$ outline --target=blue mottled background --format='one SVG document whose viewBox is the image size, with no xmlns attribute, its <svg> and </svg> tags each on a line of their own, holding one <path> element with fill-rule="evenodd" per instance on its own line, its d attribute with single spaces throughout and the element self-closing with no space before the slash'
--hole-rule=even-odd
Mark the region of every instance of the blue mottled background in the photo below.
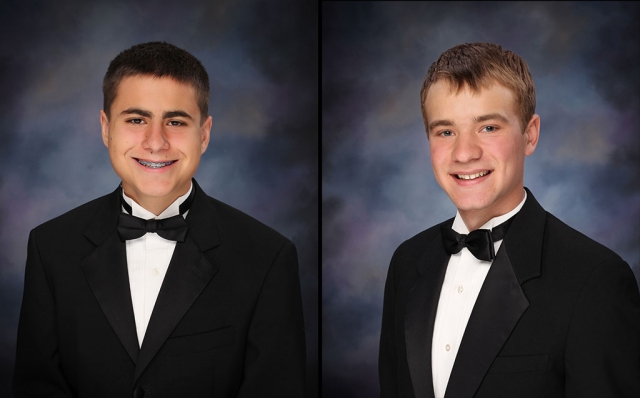
<svg viewBox="0 0 640 398">
<path fill-rule="evenodd" d="M 119 184 L 100 136 L 99 112 L 102 107 L 101 83 L 109 62 L 121 51 L 139 42 L 165 40 L 188 50 L 202 61 L 210 76 L 213 125 L 210 145 L 195 177 L 207 193 L 250 214 L 288 236 L 298 247 L 306 326 L 309 397 L 318 395 L 318 122 L 318 5 L 291 0 L 263 1 L 3 1 L 0 5 L 0 39 L 0 309 L 0 397 L 9 397 L 14 357 L 16 329 L 21 298 L 28 234 L 32 228 L 87 201 L 112 191 Z"/>
<path fill-rule="evenodd" d="M 536 152 L 527 159 L 525 183 L 545 208 L 570 225 L 618 252 L 640 277 L 640 7 L 634 2 L 487 2 L 341 3 L 325 2 L 321 6 L 322 118 L 322 289 L 323 397 L 372 397 L 378 394 L 377 359 L 384 283 L 391 255 L 401 242 L 436 223 L 455 215 L 455 208 L 437 184 L 431 170 L 428 145 L 421 117 L 419 92 L 428 68 L 444 50 L 464 42 L 491 41 L 522 56 L 529 64 L 537 89 L 537 113 L 541 115 L 541 136 Z"/>
</svg>

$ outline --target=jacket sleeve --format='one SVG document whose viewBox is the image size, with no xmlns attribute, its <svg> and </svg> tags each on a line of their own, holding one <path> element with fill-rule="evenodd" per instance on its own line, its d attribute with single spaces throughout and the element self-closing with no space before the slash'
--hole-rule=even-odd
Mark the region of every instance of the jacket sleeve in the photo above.
<svg viewBox="0 0 640 398">
<path fill-rule="evenodd" d="M 397 374 L 398 370 L 397 351 L 395 341 L 395 319 L 396 291 L 394 279 L 394 261 L 392 258 L 385 285 L 380 343 L 378 364 L 380 388 L 380 397 L 394 397 L 398 395 L 398 379 Z"/>
<path fill-rule="evenodd" d="M 567 397 L 640 397 L 640 296 L 637 282 L 628 264 L 617 258 L 602 263 L 594 269 L 584 286 L 572 315 L 571 324 L 567 339 L 565 356 L 566 378 L 565 391 Z"/>
<path fill-rule="evenodd" d="M 13 385 L 13 390 L 15 398 L 28 397 L 72 397 L 71 389 L 61 369 L 56 328 L 56 309 L 51 287 L 48 280 L 37 244 L 36 232 L 32 229 L 29 239 L 23 298 L 19 321 L 17 337 L 16 358 Z"/>
<path fill-rule="evenodd" d="M 295 246 L 287 240 L 276 256 L 264 280 L 252 318 L 247 340 L 244 364 L 244 377 L 238 396 L 246 398 L 259 397 L 305 397 L 305 340 L 300 283 L 298 273 L 298 262 Z"/>
</svg>

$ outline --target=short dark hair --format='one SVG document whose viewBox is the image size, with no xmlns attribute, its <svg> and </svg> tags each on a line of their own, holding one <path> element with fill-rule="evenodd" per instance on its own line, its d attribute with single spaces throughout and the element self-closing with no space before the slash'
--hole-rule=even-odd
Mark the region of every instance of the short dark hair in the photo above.
<svg viewBox="0 0 640 398">
<path fill-rule="evenodd" d="M 461 44 L 453 47 L 444 52 L 430 67 L 424 80 L 421 92 L 421 107 L 425 128 L 428 134 L 428 123 L 425 105 L 426 98 L 431 85 L 442 79 L 447 81 L 451 86 L 453 90 L 458 91 L 467 85 L 473 93 L 479 92 L 481 87 L 489 87 L 492 83 L 496 82 L 506 87 L 515 95 L 516 109 L 519 114 L 521 127 L 524 132 L 535 111 L 536 103 L 536 97 L 534 83 L 527 64 L 521 57 L 511 51 L 503 50 L 501 46 L 496 44 L 479 42 Z"/>
<path fill-rule="evenodd" d="M 123 78 L 139 75 L 158 77 L 169 77 L 179 82 L 191 85 L 196 90 L 196 98 L 201 115 L 201 123 L 208 115 L 209 98 L 210 92 L 208 74 L 200 61 L 187 51 L 166 42 L 149 42 L 135 45 L 121 52 L 111 61 L 103 81 L 103 109 L 107 116 L 110 117 L 110 107 L 116 97 L 118 87 Z"/>
</svg>

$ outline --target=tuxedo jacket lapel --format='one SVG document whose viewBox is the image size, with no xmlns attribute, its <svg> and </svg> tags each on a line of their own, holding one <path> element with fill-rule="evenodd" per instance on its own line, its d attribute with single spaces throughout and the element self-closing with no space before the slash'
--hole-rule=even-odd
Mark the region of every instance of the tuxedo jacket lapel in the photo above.
<svg viewBox="0 0 640 398">
<path fill-rule="evenodd" d="M 126 254 L 126 244 L 120 240 L 116 230 L 118 217 L 121 211 L 120 188 L 116 189 L 107 199 L 86 232 L 87 238 L 96 245 L 96 249 L 84 259 L 81 265 L 93 293 L 108 321 L 129 355 L 136 366 L 134 381 L 139 377 L 192 304 L 206 286 L 218 269 L 213 263 L 211 253 L 220 243 L 215 217 L 215 211 L 208 198 L 194 180 L 196 196 L 187 217 L 189 229 L 185 242 L 177 244 L 155 305 L 144 339 L 143 346 L 139 348 L 128 277 Z"/>
<path fill-rule="evenodd" d="M 220 241 L 218 237 L 215 222 L 214 210 L 208 198 L 197 185 L 194 180 L 196 196 L 187 217 L 189 228 L 186 241 L 177 243 L 148 325 L 138 359 L 134 376 L 134 383 L 140 376 L 194 302 L 205 288 L 218 269 L 211 259 L 205 255 L 207 251 L 219 245 Z"/>
<path fill-rule="evenodd" d="M 208 283 L 218 268 L 206 258 L 192 240 L 187 238 L 186 242 L 177 244 L 166 275 L 154 307 L 137 361 L 134 382 L 139 377 L 169 336 L 173 330 Z"/>
<path fill-rule="evenodd" d="M 468 323 L 454 364 L 445 395 L 447 397 L 472 397 L 480 385 L 485 375 L 522 315 L 528 307 L 529 303 L 521 287 L 522 283 L 540 275 L 540 270 L 545 213 L 529 191 L 526 203 L 514 219 L 506 235 L 481 289 Z"/>
<path fill-rule="evenodd" d="M 116 230 L 118 215 L 120 210 L 119 188 L 109 196 L 86 232 L 86 237 L 97 246 L 82 262 L 81 266 L 90 287 L 99 305 L 112 328 L 134 363 L 136 362 L 139 348 L 129 284 L 126 257 L 126 248 L 125 243 L 120 241 Z"/>
<path fill-rule="evenodd" d="M 504 250 L 500 250 L 492 265 L 479 294 L 468 323 L 449 379 L 445 397 L 472 397 L 480 384 L 491 364 L 501 349 L 519 319 L 527 308 L 529 304 L 515 276 L 508 256 Z"/>
<path fill-rule="evenodd" d="M 419 276 L 415 284 L 408 293 L 406 305 L 405 324 L 405 339 L 407 350 L 407 358 L 415 397 L 434 397 L 431 360 L 432 338 L 435 319 L 441 288 L 444 278 L 449 258 L 443 247 L 441 236 L 438 234 L 425 251 L 416 264 Z"/>
</svg>

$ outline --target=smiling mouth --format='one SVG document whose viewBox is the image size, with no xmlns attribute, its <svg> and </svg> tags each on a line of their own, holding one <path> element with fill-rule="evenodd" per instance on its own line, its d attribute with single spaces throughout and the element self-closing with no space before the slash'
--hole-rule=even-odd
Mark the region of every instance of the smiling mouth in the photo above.
<svg viewBox="0 0 640 398">
<path fill-rule="evenodd" d="M 147 167 L 155 169 L 166 167 L 176 162 L 175 161 L 159 162 L 150 162 L 139 159 L 136 159 L 138 163 L 146 167 Z"/>
<path fill-rule="evenodd" d="M 473 174 L 455 174 L 456 178 L 463 180 L 474 180 L 474 179 L 488 175 L 492 171 L 487 170 L 487 171 L 480 172 Z"/>
</svg>

